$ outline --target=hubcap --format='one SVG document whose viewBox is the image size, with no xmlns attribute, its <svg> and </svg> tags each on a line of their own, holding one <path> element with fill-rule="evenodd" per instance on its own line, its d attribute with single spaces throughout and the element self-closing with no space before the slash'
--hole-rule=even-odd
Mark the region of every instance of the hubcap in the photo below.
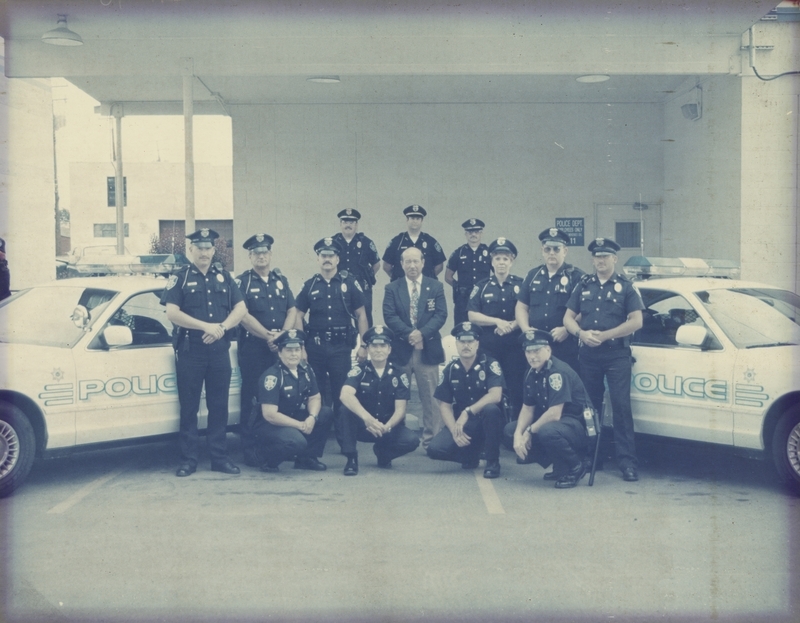
<svg viewBox="0 0 800 623">
<path fill-rule="evenodd" d="M 787 458 L 790 465 L 795 474 L 796 477 L 800 478 L 800 422 L 798 422 L 789 433 L 786 446 Z"/>
<path fill-rule="evenodd" d="M 19 439 L 14 429 L 7 422 L 0 420 L 0 478 L 5 477 L 14 467 L 18 461 L 20 448 Z M 800 437 L 800 431 L 797 436 Z"/>
</svg>

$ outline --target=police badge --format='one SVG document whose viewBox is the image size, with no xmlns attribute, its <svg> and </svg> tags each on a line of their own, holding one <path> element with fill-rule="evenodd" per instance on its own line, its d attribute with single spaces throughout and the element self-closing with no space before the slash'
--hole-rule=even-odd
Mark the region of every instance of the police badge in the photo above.
<svg viewBox="0 0 800 623">
<path fill-rule="evenodd" d="M 620 283 L 616 283 L 614 286 L 614 288 L 615 292 L 620 293 L 622 290 L 622 286 Z"/>
<path fill-rule="evenodd" d="M 209 237 L 209 230 L 208 228 L 204 228 L 200 230 L 201 237 L 205 238 Z"/>
<path fill-rule="evenodd" d="M 347 285 L 346 283 L 342 283 L 341 290 L 344 293 L 348 292 L 347 291 Z"/>
<path fill-rule="evenodd" d="M 260 243 L 264 241 L 265 238 L 263 234 L 259 234 L 257 235 L 256 236 L 256 241 Z"/>
<path fill-rule="evenodd" d="M 392 384 L 395 389 L 398 385 L 398 381 L 397 377 L 393 377 L 392 380 Z"/>
<path fill-rule="evenodd" d="M 554 373 L 549 376 L 548 380 L 550 387 L 556 391 L 558 391 L 562 388 L 563 382 L 562 377 L 560 373 Z"/>
<path fill-rule="evenodd" d="M 549 235 L 554 238 L 558 236 L 558 229 L 556 228 L 550 228 L 549 231 Z"/>
<path fill-rule="evenodd" d="M 480 380 L 481 381 L 485 381 L 486 377 L 485 371 L 484 370 L 480 370 L 478 375 Z"/>
<path fill-rule="evenodd" d="M 218 282 L 222 283 L 225 281 L 224 276 L 220 273 L 218 273 L 216 277 L 216 278 Z"/>
<path fill-rule="evenodd" d="M 264 386 L 267 391 L 274 389 L 277 383 L 277 376 L 269 375 L 265 377 Z"/>
</svg>

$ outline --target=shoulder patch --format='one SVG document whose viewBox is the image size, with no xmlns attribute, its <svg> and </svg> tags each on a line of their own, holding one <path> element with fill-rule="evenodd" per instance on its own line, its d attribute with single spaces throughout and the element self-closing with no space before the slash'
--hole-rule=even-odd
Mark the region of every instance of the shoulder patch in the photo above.
<svg viewBox="0 0 800 623">
<path fill-rule="evenodd" d="M 373 252 L 377 252 L 376 246 L 375 245 L 373 241 L 370 241 L 369 247 Z"/>
<path fill-rule="evenodd" d="M 490 365 L 490 369 L 494 374 L 498 375 L 502 375 L 502 371 L 499 362 L 495 361 L 493 361 Z"/>
<path fill-rule="evenodd" d="M 442 385 L 444 380 L 444 369 L 441 369 L 439 373 L 438 385 Z"/>
<path fill-rule="evenodd" d="M 475 285 L 472 290 L 470 294 L 470 298 L 472 298 L 478 294 L 479 288 L 477 285 Z"/>
<path fill-rule="evenodd" d="M 358 366 L 354 366 L 347 374 L 348 378 L 350 378 L 358 376 L 361 372 L 361 368 Z"/>
<path fill-rule="evenodd" d="M 355 280 L 354 283 L 355 287 L 360 291 L 363 292 L 362 286 L 360 284 L 358 280 Z"/>
<path fill-rule="evenodd" d="M 242 282 L 240 278 L 238 277 L 237 276 L 234 280 L 235 283 L 237 287 L 241 288 L 241 284 Z"/>
<path fill-rule="evenodd" d="M 167 289 L 171 289 L 175 287 L 177 285 L 178 279 L 177 275 L 172 274 L 169 278 L 166 287 Z"/>
<path fill-rule="evenodd" d="M 548 381 L 551 388 L 556 391 L 560 390 L 563 384 L 563 380 L 560 373 L 554 373 L 549 376 Z"/>
<path fill-rule="evenodd" d="M 276 386 L 277 382 L 277 377 L 272 375 L 267 375 L 264 382 L 264 386 L 269 392 Z"/>
<path fill-rule="evenodd" d="M 438 242 L 436 242 L 434 246 L 437 251 L 441 252 L 442 250 L 442 248 Z"/>
<path fill-rule="evenodd" d="M 410 383 L 408 377 L 405 373 L 400 374 L 400 379 L 403 384 L 406 388 L 410 388 Z"/>
</svg>

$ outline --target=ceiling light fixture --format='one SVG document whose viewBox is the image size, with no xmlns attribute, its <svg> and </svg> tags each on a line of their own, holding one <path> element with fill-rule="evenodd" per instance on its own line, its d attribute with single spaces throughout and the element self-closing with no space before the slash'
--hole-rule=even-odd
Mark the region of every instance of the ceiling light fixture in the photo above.
<svg viewBox="0 0 800 623">
<path fill-rule="evenodd" d="M 78 46 L 83 45 L 83 40 L 78 34 L 70 30 L 67 26 L 67 14 L 58 14 L 57 27 L 44 33 L 41 38 L 43 42 L 51 45 L 64 46 Z"/>
<path fill-rule="evenodd" d="M 312 77 L 306 79 L 310 82 L 331 84 L 340 82 L 339 76 L 320 76 L 316 77 Z"/>
<path fill-rule="evenodd" d="M 575 81 L 582 83 L 599 83 L 607 81 L 610 79 L 610 75 L 600 74 L 591 74 L 577 77 Z"/>
</svg>

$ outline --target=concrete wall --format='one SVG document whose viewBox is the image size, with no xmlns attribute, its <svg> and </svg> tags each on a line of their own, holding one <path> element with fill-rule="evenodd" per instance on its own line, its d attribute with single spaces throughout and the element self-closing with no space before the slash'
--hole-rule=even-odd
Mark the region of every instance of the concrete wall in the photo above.
<svg viewBox="0 0 800 623">
<path fill-rule="evenodd" d="M 406 228 L 402 209 L 413 202 L 423 205 L 430 214 L 422 227 L 440 241 L 448 255 L 464 241 L 461 221 L 476 216 L 487 222 L 484 239 L 508 236 L 521 250 L 514 272 L 521 275 L 540 260 L 537 234 L 559 217 L 585 217 L 587 243 L 594 234 L 594 203 L 634 203 L 640 194 L 650 199 L 663 197 L 662 106 L 654 104 L 625 105 L 559 104 L 504 105 L 492 104 L 456 105 L 425 105 L 233 106 L 235 236 L 239 240 L 261 230 L 276 236 L 273 260 L 287 275 L 296 291 L 317 269 L 312 247 L 318 238 L 338 232 L 337 211 L 351 206 L 363 213 L 361 229 L 375 240 L 381 254 L 391 237 Z M 571 261 L 588 269 L 590 262 L 584 249 L 571 249 Z M 247 266 L 246 254 L 238 250 L 237 266 Z M 382 273 L 377 286 L 380 292 L 388 280 Z"/>
</svg>

